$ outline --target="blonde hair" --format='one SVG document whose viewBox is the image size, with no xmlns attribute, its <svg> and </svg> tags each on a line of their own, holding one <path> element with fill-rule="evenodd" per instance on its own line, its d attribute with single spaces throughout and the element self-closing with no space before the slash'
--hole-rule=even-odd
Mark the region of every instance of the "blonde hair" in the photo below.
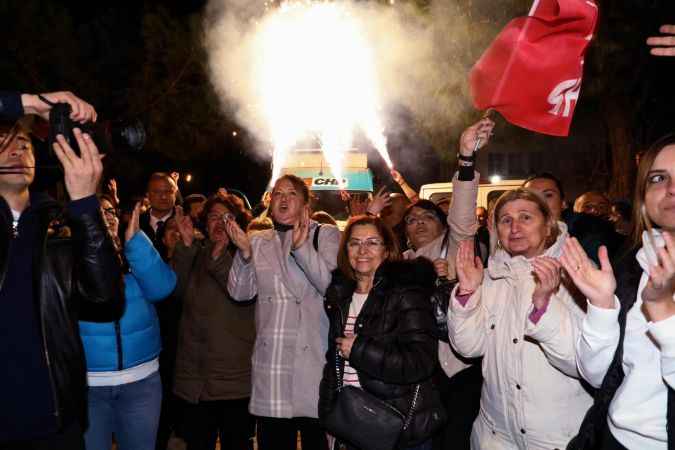
<svg viewBox="0 0 675 450">
<path fill-rule="evenodd" d="M 554 243 L 560 234 L 560 230 L 558 224 L 544 199 L 537 193 L 529 189 L 520 187 L 514 190 L 508 191 L 502 194 L 496 202 L 494 206 L 494 212 L 492 216 L 493 228 L 496 233 L 500 212 L 506 204 L 516 200 L 523 200 L 535 203 L 544 217 L 545 222 L 549 227 L 550 232 L 545 243 L 545 248 L 549 247 Z M 496 250 L 493 247 L 492 254 Z"/>
<path fill-rule="evenodd" d="M 646 206 L 644 201 L 647 188 L 648 175 L 656 159 L 662 150 L 667 147 L 675 144 L 675 134 L 670 134 L 661 138 L 652 144 L 648 150 L 641 156 L 636 179 L 636 184 L 633 203 L 633 220 L 634 226 L 632 236 L 632 240 L 633 246 L 637 247 L 641 246 L 643 231 L 647 230 L 651 231 L 652 225 L 651 221 L 646 211 Z"/>
</svg>

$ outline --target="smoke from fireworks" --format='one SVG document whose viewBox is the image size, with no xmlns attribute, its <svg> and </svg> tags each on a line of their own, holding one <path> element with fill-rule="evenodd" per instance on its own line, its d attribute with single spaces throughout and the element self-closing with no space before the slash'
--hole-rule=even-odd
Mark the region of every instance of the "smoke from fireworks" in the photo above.
<svg viewBox="0 0 675 450">
<path fill-rule="evenodd" d="M 206 45 L 212 82 L 226 109 L 236 113 L 239 121 L 262 142 L 271 144 L 275 179 L 288 151 L 297 140 L 310 135 L 318 138 L 336 179 L 341 180 L 342 153 L 350 148 L 354 129 L 360 129 L 391 168 L 387 152 L 381 108 L 392 104 L 403 105 L 415 114 L 422 129 L 445 137 L 452 125 L 464 120 L 468 103 L 462 97 L 470 61 L 461 43 L 469 32 L 452 0 L 437 0 L 428 14 L 420 15 L 413 7 L 397 4 L 389 6 L 363 2 L 287 2 L 276 7 L 260 0 L 211 0 L 206 13 Z"/>
</svg>

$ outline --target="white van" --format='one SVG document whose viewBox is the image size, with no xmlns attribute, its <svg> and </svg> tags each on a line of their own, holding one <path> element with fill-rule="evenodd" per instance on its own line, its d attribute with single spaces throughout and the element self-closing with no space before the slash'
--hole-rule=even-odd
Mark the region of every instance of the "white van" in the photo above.
<svg viewBox="0 0 675 450">
<path fill-rule="evenodd" d="M 498 198 L 506 191 L 515 189 L 522 186 L 525 180 L 520 179 L 516 180 L 503 180 L 492 183 L 480 183 L 477 198 L 477 206 L 482 206 L 487 208 L 490 203 Z M 424 199 L 428 199 L 436 203 L 445 198 L 451 199 L 452 195 L 452 183 L 447 182 L 443 183 L 433 183 L 423 185 L 420 190 L 419 196 Z"/>
</svg>

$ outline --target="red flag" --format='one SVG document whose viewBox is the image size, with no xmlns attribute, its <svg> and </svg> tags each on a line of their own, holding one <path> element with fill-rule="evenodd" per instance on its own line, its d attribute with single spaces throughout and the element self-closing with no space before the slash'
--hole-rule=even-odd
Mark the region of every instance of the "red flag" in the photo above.
<svg viewBox="0 0 675 450">
<path fill-rule="evenodd" d="M 498 111 L 511 123 L 536 132 L 558 136 L 567 136 L 580 90 L 583 71 L 583 58 L 594 32 L 599 8 L 591 0 L 535 0 L 528 16 L 512 20 L 495 39 L 471 70 L 469 80 L 475 108 L 482 110 L 492 108 Z"/>
</svg>

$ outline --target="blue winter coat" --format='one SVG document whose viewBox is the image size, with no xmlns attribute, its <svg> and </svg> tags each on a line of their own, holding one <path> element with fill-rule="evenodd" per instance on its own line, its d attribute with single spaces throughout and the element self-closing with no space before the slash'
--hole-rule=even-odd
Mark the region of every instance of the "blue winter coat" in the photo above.
<svg viewBox="0 0 675 450">
<path fill-rule="evenodd" d="M 159 321 L 153 303 L 162 300 L 171 294 L 176 284 L 176 276 L 172 269 L 163 261 L 145 233 L 139 231 L 126 243 L 124 251 L 131 270 L 124 276 L 125 288 L 125 311 L 120 321 L 99 323 L 80 321 L 79 326 L 89 372 L 114 371 L 130 368 L 151 360 L 159 355 L 161 348 Z"/>
</svg>

